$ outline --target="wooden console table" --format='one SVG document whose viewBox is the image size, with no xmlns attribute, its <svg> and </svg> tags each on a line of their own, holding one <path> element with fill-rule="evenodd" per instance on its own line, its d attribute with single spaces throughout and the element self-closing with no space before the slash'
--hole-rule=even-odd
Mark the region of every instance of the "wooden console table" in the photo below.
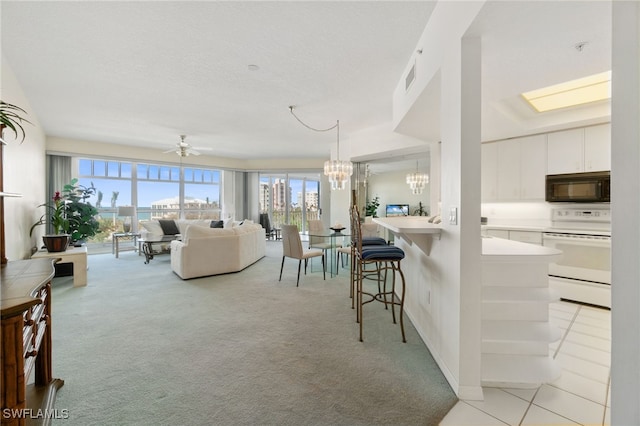
<svg viewBox="0 0 640 426">
<path fill-rule="evenodd" d="M 33 369 L 35 368 L 35 386 L 44 392 L 41 409 L 46 413 L 51 413 L 57 391 L 64 383 L 61 379 L 52 379 L 51 308 L 51 281 L 55 272 L 54 265 L 57 259 L 34 259 L 30 260 L 11 261 L 2 266 L 0 275 L 1 289 L 1 307 L 0 316 L 2 349 L 0 353 L 1 377 L 0 404 L 0 424 L 5 425 L 25 425 L 29 418 L 38 414 L 38 408 L 28 407 L 26 384 Z M 43 424 L 47 424 L 51 419 L 41 418 Z"/>
</svg>

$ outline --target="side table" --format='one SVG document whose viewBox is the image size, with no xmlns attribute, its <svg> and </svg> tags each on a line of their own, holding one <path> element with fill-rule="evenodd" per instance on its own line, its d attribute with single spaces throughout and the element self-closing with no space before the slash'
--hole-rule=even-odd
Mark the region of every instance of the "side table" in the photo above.
<svg viewBox="0 0 640 426">
<path fill-rule="evenodd" d="M 60 258 L 59 263 L 73 263 L 73 287 L 87 286 L 87 271 L 88 267 L 87 258 L 87 246 L 82 246 L 80 247 L 69 247 L 65 252 L 49 252 L 46 250 L 39 250 L 31 256 L 32 259 L 45 258 L 52 258 L 50 259 Z"/>
<path fill-rule="evenodd" d="M 132 240 L 133 244 L 125 250 L 137 250 L 137 240 L 141 235 L 140 233 L 132 232 L 114 232 L 112 235 L 112 254 L 115 254 L 115 258 L 119 258 L 119 251 L 123 250 L 120 246 L 120 240 L 123 239 Z"/>
</svg>

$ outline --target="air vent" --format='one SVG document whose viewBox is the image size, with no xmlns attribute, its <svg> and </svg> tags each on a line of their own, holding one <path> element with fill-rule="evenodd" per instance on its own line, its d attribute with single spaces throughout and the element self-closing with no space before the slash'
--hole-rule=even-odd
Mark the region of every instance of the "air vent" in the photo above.
<svg viewBox="0 0 640 426">
<path fill-rule="evenodd" d="M 408 91 L 408 90 L 415 79 L 415 62 L 409 71 L 405 79 L 405 90 Z"/>
</svg>

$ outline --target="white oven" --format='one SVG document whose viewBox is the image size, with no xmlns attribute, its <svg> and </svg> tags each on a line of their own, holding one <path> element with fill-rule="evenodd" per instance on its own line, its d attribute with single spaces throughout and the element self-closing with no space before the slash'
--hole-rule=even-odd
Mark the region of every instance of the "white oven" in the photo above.
<svg viewBox="0 0 640 426">
<path fill-rule="evenodd" d="M 557 209 L 552 212 L 552 219 L 553 227 L 543 232 L 543 245 L 563 251 L 562 257 L 556 262 L 549 265 L 550 286 L 558 291 L 561 298 L 601 306 L 610 307 L 611 269 L 611 245 L 609 208 L 585 210 L 579 209 Z"/>
<path fill-rule="evenodd" d="M 562 258 L 549 266 L 549 276 L 611 285 L 611 261 L 610 257 L 611 249 L 610 236 L 602 235 L 590 235 L 570 233 L 544 232 L 543 237 L 543 246 L 559 249 L 563 252 Z"/>
</svg>

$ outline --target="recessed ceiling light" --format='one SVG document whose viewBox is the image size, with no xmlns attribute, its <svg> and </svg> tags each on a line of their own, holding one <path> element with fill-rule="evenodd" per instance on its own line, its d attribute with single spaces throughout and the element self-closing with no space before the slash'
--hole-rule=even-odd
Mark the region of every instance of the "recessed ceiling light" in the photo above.
<svg viewBox="0 0 640 426">
<path fill-rule="evenodd" d="M 251 65 L 248 65 L 248 70 L 251 71 L 258 71 L 260 69 L 258 65 L 253 64 L 249 64 Z"/>
<path fill-rule="evenodd" d="M 611 95 L 611 71 L 605 72 L 570 81 L 524 93 L 522 93 L 522 97 L 538 112 L 543 112 L 575 106 L 603 100 L 610 99 Z"/>
</svg>

